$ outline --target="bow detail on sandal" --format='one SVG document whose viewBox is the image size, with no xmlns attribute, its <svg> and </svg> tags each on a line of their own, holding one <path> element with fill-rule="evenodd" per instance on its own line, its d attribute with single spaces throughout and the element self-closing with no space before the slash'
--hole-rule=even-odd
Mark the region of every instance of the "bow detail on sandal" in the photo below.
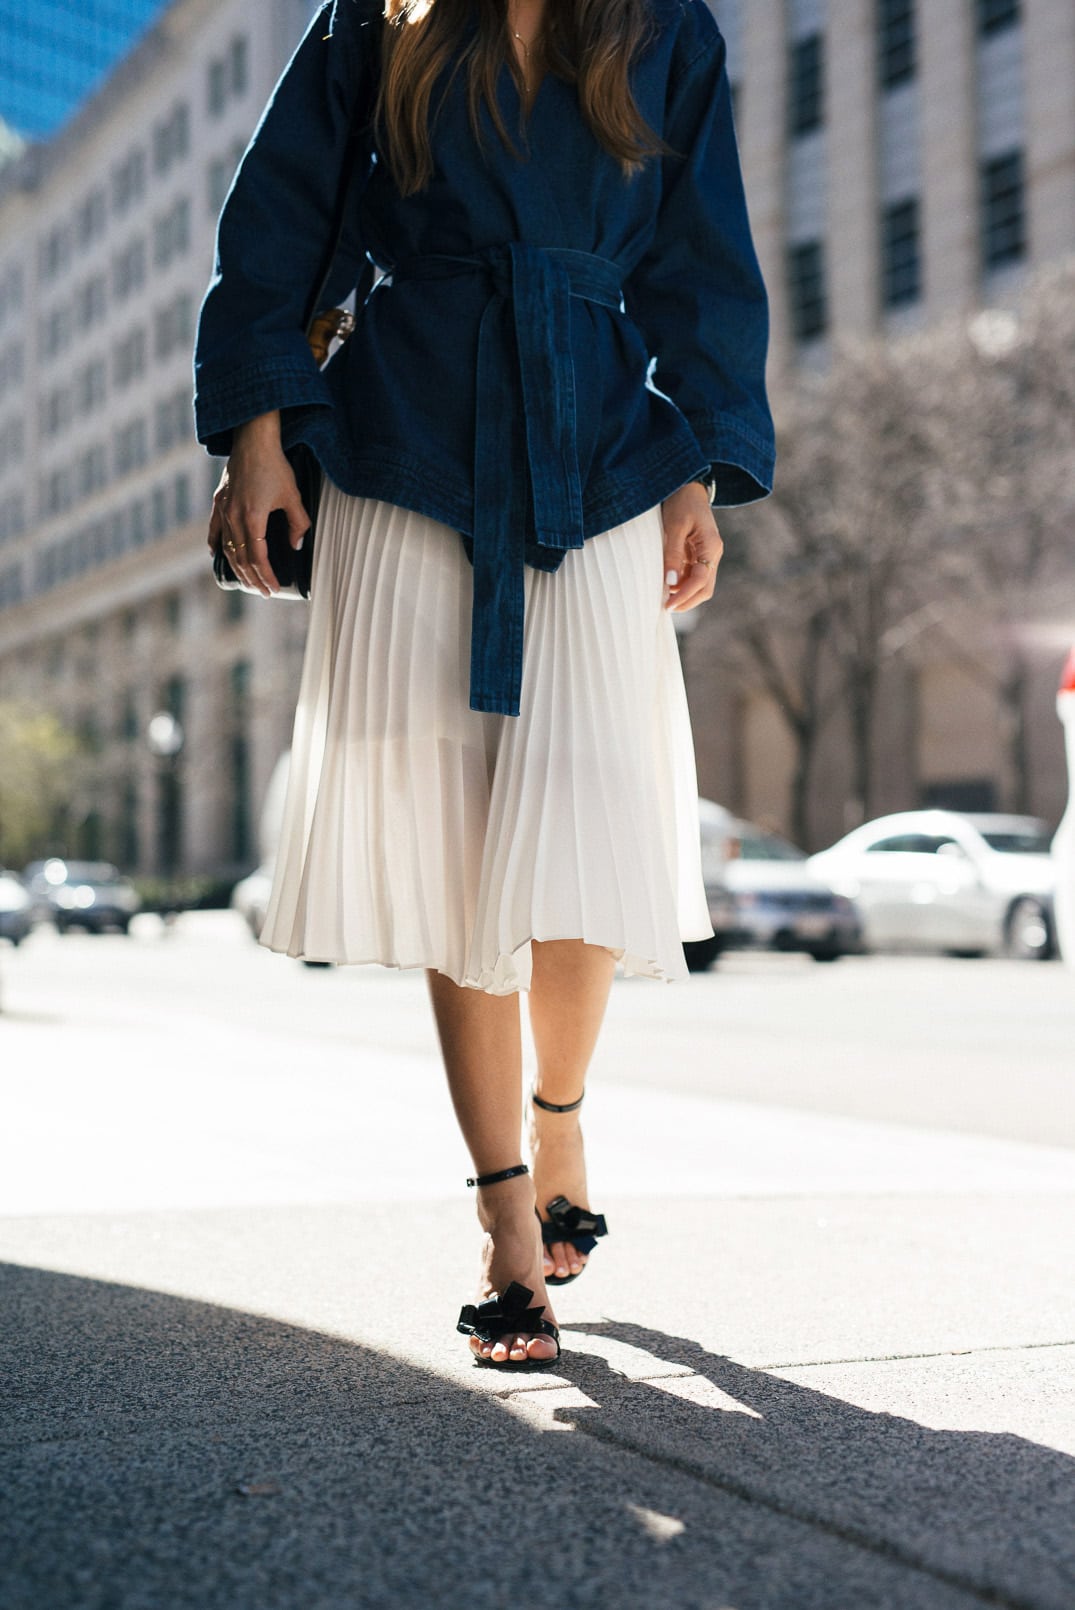
<svg viewBox="0 0 1075 1610">
<path fill-rule="evenodd" d="M 492 1345 L 504 1338 L 520 1334 L 549 1337 L 557 1344 L 556 1358 L 495 1361 L 478 1357 L 477 1362 L 500 1368 L 523 1368 L 541 1366 L 556 1362 L 561 1353 L 558 1328 L 544 1317 L 545 1306 L 529 1307 L 534 1291 L 512 1280 L 502 1295 L 496 1295 L 477 1304 L 465 1304 L 461 1310 L 457 1330 Z"/>
<path fill-rule="evenodd" d="M 596 1214 L 572 1204 L 563 1196 L 558 1196 L 546 1205 L 548 1220 L 541 1220 L 541 1233 L 544 1244 L 569 1241 L 583 1254 L 588 1254 L 596 1245 L 596 1238 L 608 1234 L 605 1215 Z"/>
<path fill-rule="evenodd" d="M 573 1204 L 561 1194 L 546 1204 L 547 1220 L 539 1219 L 543 1244 L 547 1247 L 557 1243 L 571 1243 L 580 1254 L 587 1255 L 596 1247 L 596 1238 L 605 1236 L 608 1232 L 605 1216 Z M 530 1097 L 533 1107 L 549 1113 L 560 1114 L 574 1112 L 581 1106 L 584 1096 L 570 1103 L 558 1104 L 547 1101 L 531 1088 Z M 559 1276 L 550 1273 L 545 1276 L 546 1285 L 557 1286 L 567 1284 L 579 1277 L 576 1273 Z"/>
</svg>

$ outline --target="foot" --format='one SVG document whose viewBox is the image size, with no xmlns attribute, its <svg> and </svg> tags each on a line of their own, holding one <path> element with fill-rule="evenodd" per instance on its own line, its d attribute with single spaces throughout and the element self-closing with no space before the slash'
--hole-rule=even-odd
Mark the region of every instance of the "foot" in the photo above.
<svg viewBox="0 0 1075 1610">
<path fill-rule="evenodd" d="M 541 1218 L 547 1222 L 546 1204 L 561 1195 L 577 1207 L 589 1209 L 584 1152 L 579 1111 L 560 1113 L 547 1112 L 530 1104 L 530 1141 L 535 1192 Z M 551 1243 L 543 1248 L 543 1275 L 561 1278 L 579 1274 L 587 1262 L 587 1255 L 579 1251 L 572 1241 Z"/>
<path fill-rule="evenodd" d="M 533 1182 L 527 1175 L 478 1190 L 478 1217 L 485 1233 L 478 1301 L 503 1293 L 513 1280 L 533 1291 L 531 1307 L 544 1307 L 544 1318 L 555 1323 L 555 1316 L 548 1301 L 542 1270 L 540 1234 L 534 1214 L 535 1202 Z M 557 1347 L 553 1337 L 522 1333 L 503 1337 L 492 1343 L 469 1337 L 471 1351 L 477 1356 L 497 1363 L 556 1359 Z"/>
</svg>

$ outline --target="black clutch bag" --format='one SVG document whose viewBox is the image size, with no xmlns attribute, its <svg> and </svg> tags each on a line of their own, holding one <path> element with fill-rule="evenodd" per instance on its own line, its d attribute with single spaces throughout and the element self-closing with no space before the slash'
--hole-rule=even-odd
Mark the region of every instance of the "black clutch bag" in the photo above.
<svg viewBox="0 0 1075 1610">
<path fill-rule="evenodd" d="M 303 442 L 285 452 L 293 471 L 301 499 L 311 524 L 299 548 L 292 547 L 287 517 L 281 509 L 269 514 L 266 530 L 267 558 L 280 589 L 272 597 L 306 599 L 310 597 L 314 539 L 322 477 L 320 466 L 314 454 Z M 240 590 L 263 596 L 256 588 L 245 586 L 235 574 L 221 545 L 213 552 L 213 573 L 218 586 L 226 590 Z"/>
</svg>

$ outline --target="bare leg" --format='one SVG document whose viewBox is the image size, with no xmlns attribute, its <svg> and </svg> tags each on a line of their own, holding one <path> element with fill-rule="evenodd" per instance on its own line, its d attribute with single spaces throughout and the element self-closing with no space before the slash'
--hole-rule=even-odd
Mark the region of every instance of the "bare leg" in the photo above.
<svg viewBox="0 0 1075 1610">
<path fill-rule="evenodd" d="M 588 1068 L 602 1023 L 616 964 L 609 950 L 576 940 L 534 942 L 529 1012 L 538 1063 L 537 1092 L 544 1099 L 559 1105 L 573 1102 L 582 1094 Z M 589 1208 L 579 1113 L 552 1114 L 535 1107 L 532 1114 L 530 1134 L 537 1201 L 541 1210 L 554 1196 L 563 1195 L 576 1205 Z M 555 1243 L 545 1250 L 544 1275 L 578 1273 L 587 1259 L 570 1243 Z"/>
<path fill-rule="evenodd" d="M 477 1175 L 512 1167 L 521 1160 L 522 1095 L 521 1036 L 518 995 L 497 996 L 461 986 L 430 968 L 426 972 L 453 1105 Z M 554 1321 L 545 1290 L 533 1181 L 528 1175 L 477 1190 L 479 1222 L 486 1231 L 480 1297 L 503 1292 L 513 1279 L 534 1291 L 534 1306 L 546 1305 L 545 1317 Z M 491 1345 L 471 1338 L 472 1351 L 496 1361 L 555 1358 L 556 1346 L 551 1338 L 520 1335 Z"/>
</svg>

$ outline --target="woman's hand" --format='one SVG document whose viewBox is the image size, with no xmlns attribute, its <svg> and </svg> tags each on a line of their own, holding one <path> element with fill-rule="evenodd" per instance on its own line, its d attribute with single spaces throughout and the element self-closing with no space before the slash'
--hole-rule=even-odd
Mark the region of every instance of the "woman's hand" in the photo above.
<svg viewBox="0 0 1075 1610">
<path fill-rule="evenodd" d="M 689 482 L 663 501 L 661 508 L 664 533 L 665 583 L 669 593 L 664 607 L 679 612 L 690 609 L 712 597 L 723 545 L 705 488 L 700 482 Z"/>
<path fill-rule="evenodd" d="M 214 495 L 207 541 L 214 555 L 222 545 L 238 580 L 267 597 L 280 589 L 268 559 L 266 529 L 270 513 L 282 509 L 288 520 L 290 546 L 298 549 L 311 524 L 302 503 L 293 472 L 280 445 L 280 414 L 274 411 L 235 428 L 232 452 Z"/>
</svg>

